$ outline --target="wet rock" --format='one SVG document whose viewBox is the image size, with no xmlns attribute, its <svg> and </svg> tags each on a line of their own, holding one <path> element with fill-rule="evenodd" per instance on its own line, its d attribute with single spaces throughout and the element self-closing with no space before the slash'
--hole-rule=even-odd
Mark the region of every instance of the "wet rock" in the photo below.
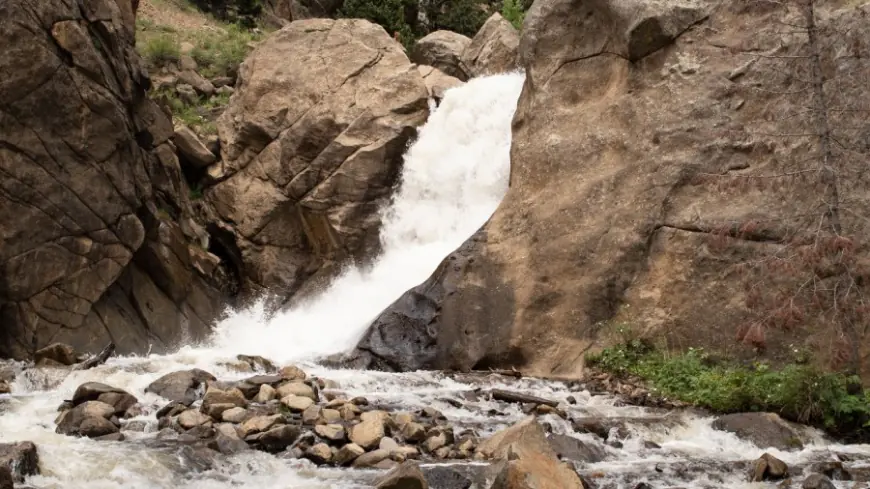
<svg viewBox="0 0 870 489">
<path fill-rule="evenodd" d="M 179 425 L 184 429 L 188 430 L 197 426 L 204 425 L 212 422 L 212 418 L 198 410 L 191 409 L 185 411 L 179 415 L 177 420 Z"/>
<path fill-rule="evenodd" d="M 552 449 L 543 428 L 534 417 L 530 417 L 510 427 L 497 433 L 482 443 L 478 450 L 483 457 L 502 459 L 506 462 L 493 483 L 492 489 L 584 489 L 583 484 L 576 472 L 558 460 L 556 452 Z"/>
<path fill-rule="evenodd" d="M 277 397 L 282 398 L 289 396 L 309 397 L 312 401 L 317 401 L 317 397 L 313 388 L 306 384 L 300 381 L 295 381 L 279 386 L 277 390 Z"/>
<path fill-rule="evenodd" d="M 172 401 L 180 402 L 188 406 L 198 399 L 200 395 L 199 389 L 205 382 L 217 380 L 214 376 L 209 373 L 199 369 L 193 369 L 191 370 L 174 372 L 161 377 L 147 387 L 145 391 L 155 394 Z"/>
<path fill-rule="evenodd" d="M 303 424 L 309 425 L 313 425 L 318 424 L 318 420 L 320 422 L 323 409 L 319 406 L 313 405 L 303 411 L 302 416 L 302 420 Z"/>
<path fill-rule="evenodd" d="M 180 155 L 183 156 L 183 162 L 187 162 L 195 168 L 204 168 L 210 165 L 216 161 L 216 157 L 205 145 L 199 138 L 196 133 L 186 126 L 182 125 L 175 129 L 173 140 L 177 148 Z"/>
<path fill-rule="evenodd" d="M 447 434 L 442 432 L 434 436 L 429 437 L 424 443 L 424 447 L 426 451 L 430 452 L 434 452 L 444 447 L 448 444 L 448 439 Z"/>
<path fill-rule="evenodd" d="M 54 343 L 35 351 L 33 360 L 36 366 L 41 366 L 47 364 L 46 359 L 54 363 L 65 366 L 73 365 L 79 362 L 79 355 L 72 346 L 61 343 Z"/>
<path fill-rule="evenodd" d="M 296 441 L 299 437 L 301 433 L 301 428 L 294 425 L 282 425 L 271 429 L 262 434 L 262 435 L 257 441 L 264 450 L 275 453 L 285 449 Z"/>
<path fill-rule="evenodd" d="M 418 423 L 412 422 L 403 426 L 401 430 L 401 435 L 403 439 L 409 442 L 416 443 L 423 442 L 426 438 L 426 431 L 424 426 Z"/>
<path fill-rule="evenodd" d="M 166 417 L 172 417 L 177 415 L 181 413 L 187 409 L 186 405 L 180 402 L 172 401 L 164 406 L 159 410 L 157 411 L 156 416 L 158 419 Z"/>
<path fill-rule="evenodd" d="M 811 472 L 823 474 L 831 480 L 840 481 L 848 481 L 853 479 L 851 473 L 844 467 L 842 462 L 836 461 L 831 461 L 827 462 L 820 462 L 812 464 L 809 469 Z"/>
<path fill-rule="evenodd" d="M 384 423 L 382 419 L 377 417 L 370 417 L 351 427 L 349 431 L 349 439 L 353 442 L 367 450 L 375 447 L 379 445 L 380 441 L 385 435 Z"/>
<path fill-rule="evenodd" d="M 121 430 L 114 423 L 103 417 L 92 416 L 84 419 L 78 427 L 78 434 L 81 436 L 91 438 L 99 438 L 110 434 L 117 433 Z"/>
<path fill-rule="evenodd" d="M 547 436 L 550 447 L 557 453 L 560 458 L 578 462 L 593 463 L 603 461 L 606 455 L 603 449 L 570 436 L 552 433 Z"/>
<path fill-rule="evenodd" d="M 802 489 L 836 489 L 836 487 L 830 479 L 824 475 L 820 474 L 812 474 L 804 480 L 802 485 Z"/>
<path fill-rule="evenodd" d="M 0 489 L 14 489 L 14 483 L 11 469 L 5 466 L 0 466 Z"/>
<path fill-rule="evenodd" d="M 385 437 L 381 439 L 379 445 L 379 449 L 385 449 L 393 452 L 399 449 L 399 445 L 396 441 L 389 437 Z"/>
<path fill-rule="evenodd" d="M 352 467 L 357 468 L 367 468 L 372 467 L 389 458 L 391 454 L 389 450 L 384 450 L 379 449 L 359 455 L 352 463 Z"/>
<path fill-rule="evenodd" d="M 281 398 L 281 403 L 288 408 L 291 412 L 303 412 L 310 407 L 314 405 L 315 401 L 308 397 L 304 397 L 293 395 L 289 395 Z"/>
<path fill-rule="evenodd" d="M 794 450 L 803 448 L 798 431 L 774 413 L 741 413 L 722 416 L 715 420 L 712 425 L 714 429 L 736 434 L 739 438 L 748 440 L 760 448 L 776 448 L 780 450 Z"/>
<path fill-rule="evenodd" d="M 275 425 L 284 423 L 282 415 L 277 415 L 265 416 L 257 416 L 246 421 L 239 426 L 239 436 L 243 439 L 254 433 L 263 432 L 269 430 Z"/>
<path fill-rule="evenodd" d="M 753 462 L 750 471 L 749 478 L 750 482 L 774 481 L 784 479 L 789 476 L 788 466 L 782 461 L 773 456 L 768 453 L 764 453 L 760 458 Z"/>
<path fill-rule="evenodd" d="M 359 415 L 361 411 L 355 404 L 347 403 L 340 406 L 338 410 L 340 414 L 342 419 L 346 421 L 351 421 L 355 419 Z"/>
<path fill-rule="evenodd" d="M 353 443 L 345 444 L 341 449 L 339 449 L 334 458 L 335 463 L 340 466 L 345 466 L 351 463 L 358 457 L 364 454 L 365 450 L 361 447 Z"/>
<path fill-rule="evenodd" d="M 210 404 L 201 406 L 201 411 L 206 415 L 216 420 L 220 420 L 223 419 L 223 413 L 231 409 L 239 407 L 233 404 L 225 403 L 218 403 L 214 404 Z"/>
<path fill-rule="evenodd" d="M 333 459 L 333 455 L 330 446 L 324 443 L 318 443 L 309 448 L 305 453 L 305 457 L 317 464 L 324 464 L 328 463 Z"/>
<path fill-rule="evenodd" d="M 397 412 L 399 413 L 394 413 L 391 417 L 398 428 L 400 429 L 407 425 L 407 424 L 415 422 L 416 419 L 413 413 L 407 412 Z"/>
<path fill-rule="evenodd" d="M 138 432 L 144 432 L 149 424 L 145 421 L 136 420 L 134 421 L 130 421 L 123 424 L 121 428 L 123 431 Z"/>
<path fill-rule="evenodd" d="M 81 429 L 84 422 L 90 418 L 101 418 L 107 421 L 114 416 L 115 408 L 108 404 L 98 401 L 88 401 L 78 405 L 74 408 L 61 414 L 56 431 L 57 433 L 75 436 L 82 436 Z M 88 425 L 93 427 L 93 423 Z"/>
<path fill-rule="evenodd" d="M 292 365 L 283 367 L 279 370 L 279 374 L 286 380 L 294 381 L 295 380 L 305 380 L 307 376 L 303 370 L 298 367 Z"/>
<path fill-rule="evenodd" d="M 5 380 L 0 380 L 0 394 L 9 394 L 11 391 L 11 387 L 9 382 Z"/>
<path fill-rule="evenodd" d="M 322 438 L 323 438 L 332 442 L 340 442 L 346 439 L 346 434 L 343 426 L 335 424 L 330 424 L 328 425 L 319 425 L 315 427 L 315 433 Z"/>
<path fill-rule="evenodd" d="M 228 404 L 232 407 L 246 407 L 247 401 L 243 393 L 237 389 L 223 390 L 212 387 L 208 389 L 203 399 L 201 407 L 201 411 L 210 415 L 216 410 L 211 407 L 216 404 Z M 224 409 L 221 413 L 227 409 Z M 212 416 L 218 418 L 218 416 Z"/>
<path fill-rule="evenodd" d="M 275 388 L 268 384 L 261 384 L 258 392 L 254 399 L 255 402 L 262 403 L 266 403 L 276 398 L 277 392 Z"/>
<path fill-rule="evenodd" d="M 123 390 L 105 384 L 94 382 L 89 382 L 79 386 L 74 393 L 72 401 L 73 405 L 76 406 L 84 402 L 91 401 L 99 401 L 115 407 L 115 415 L 123 415 L 132 407 L 138 403 L 138 399 L 131 394 Z"/>
<path fill-rule="evenodd" d="M 429 487 L 424 475 L 417 464 L 413 462 L 404 462 L 383 477 L 376 485 L 376 489 L 428 489 Z"/>
<path fill-rule="evenodd" d="M 435 489 L 470 489 L 474 481 L 469 477 L 461 472 L 459 468 L 443 466 L 432 466 L 423 469 L 426 480 L 430 483 L 431 487 Z M 484 477 L 482 481 L 478 487 L 484 487 L 486 478 Z"/>
<path fill-rule="evenodd" d="M 227 410 L 222 413 L 221 418 L 225 422 L 238 424 L 243 422 L 249 413 L 246 409 L 239 407 L 234 407 Z"/>
<path fill-rule="evenodd" d="M 0 444 L 0 467 L 6 467 L 11 473 L 12 479 L 16 482 L 23 482 L 26 476 L 39 474 L 39 458 L 36 445 L 31 442 L 20 442 L 16 443 L 8 443 Z"/>
<path fill-rule="evenodd" d="M 513 403 L 530 403 L 536 405 L 543 405 L 552 407 L 556 407 L 559 402 L 552 400 L 526 394 L 499 389 L 494 389 L 490 391 L 491 397 L 495 400 Z"/>
<path fill-rule="evenodd" d="M 270 360 L 261 356 L 241 355 L 237 355 L 237 360 L 247 363 L 253 370 L 267 372 L 274 372 L 277 370 L 277 366 Z"/>
<path fill-rule="evenodd" d="M 356 397 L 352 399 L 349 402 L 357 406 L 368 406 L 369 404 L 369 400 L 364 397 Z"/>
<path fill-rule="evenodd" d="M 215 438 L 208 444 L 210 448 L 226 455 L 230 455 L 244 451 L 250 448 L 239 436 L 234 426 L 227 423 L 222 423 L 215 426 Z"/>
</svg>

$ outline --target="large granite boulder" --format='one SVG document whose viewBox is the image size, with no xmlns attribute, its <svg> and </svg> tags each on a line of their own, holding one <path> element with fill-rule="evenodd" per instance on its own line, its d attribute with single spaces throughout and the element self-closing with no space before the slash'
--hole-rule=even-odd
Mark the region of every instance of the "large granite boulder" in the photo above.
<svg viewBox="0 0 870 489">
<path fill-rule="evenodd" d="M 809 348 L 818 364 L 866 369 L 868 351 L 862 309 L 869 275 L 870 208 L 865 171 L 860 166 L 867 149 L 865 133 L 849 108 L 867 96 L 860 53 L 870 42 L 869 30 L 858 27 L 867 8 L 820 6 L 817 15 L 822 82 L 827 79 L 823 109 L 805 110 L 819 99 L 806 96 L 811 69 L 806 36 L 782 32 L 778 25 L 806 22 L 798 9 L 776 2 L 643 1 L 537 0 L 526 16 L 519 56 L 527 77 L 513 123 L 511 183 L 508 194 L 489 222 L 426 281 L 400 298 L 375 321 L 355 353 L 359 364 L 392 369 L 517 367 L 534 374 L 581 375 L 585 352 L 621 339 L 609 325 L 630 324 L 636 332 L 674 348 L 698 346 L 730 356 L 792 358 L 792 348 Z M 818 131 L 818 117 L 826 108 L 836 144 Z M 828 313 L 833 306 L 844 314 L 831 323 Z M 836 171 L 824 171 L 826 161 L 836 161 Z"/>
<path fill-rule="evenodd" d="M 284 296 L 294 293 L 306 279 L 335 262 L 373 257 L 379 249 L 379 207 L 386 202 L 398 177 L 404 149 L 428 115 L 427 90 L 419 71 L 409 61 L 401 46 L 380 27 L 365 20 L 310 20 L 294 22 L 259 44 L 242 65 L 236 93 L 218 123 L 224 160 L 211 172 L 218 182 L 205 193 L 223 220 L 231 223 L 243 258 L 249 287 L 264 287 Z"/>
<path fill-rule="evenodd" d="M 97 351 L 113 340 L 120 353 L 170 348 L 183 337 L 202 337 L 221 302 L 218 291 L 187 263 L 191 254 L 205 253 L 195 241 L 197 228 L 190 225 L 189 192 L 169 140 L 173 132 L 170 120 L 145 95 L 151 83 L 134 48 L 135 9 L 129 0 L 48 0 L 35 3 L 15 0 L 0 3 L 0 128 L 0 249 L 0 356 L 26 357 L 50 343 L 64 342 L 79 350 Z"/>
</svg>

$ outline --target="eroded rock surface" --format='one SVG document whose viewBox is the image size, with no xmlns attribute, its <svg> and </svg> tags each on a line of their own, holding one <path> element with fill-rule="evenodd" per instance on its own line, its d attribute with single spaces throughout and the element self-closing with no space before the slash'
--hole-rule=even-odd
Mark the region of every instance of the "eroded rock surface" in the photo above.
<svg viewBox="0 0 870 489">
<path fill-rule="evenodd" d="M 205 194 L 223 220 L 232 224 L 251 288 L 265 287 L 281 295 L 293 294 L 311 275 L 330 273 L 327 265 L 350 259 L 370 259 L 379 249 L 377 208 L 386 201 L 398 175 L 405 146 L 428 115 L 427 90 L 422 77 L 398 45 L 381 27 L 363 20 L 335 20 L 318 19 L 295 22 L 270 36 L 251 53 L 240 69 L 237 91 L 219 122 L 223 161 L 211 173 L 219 182 Z"/>
</svg>

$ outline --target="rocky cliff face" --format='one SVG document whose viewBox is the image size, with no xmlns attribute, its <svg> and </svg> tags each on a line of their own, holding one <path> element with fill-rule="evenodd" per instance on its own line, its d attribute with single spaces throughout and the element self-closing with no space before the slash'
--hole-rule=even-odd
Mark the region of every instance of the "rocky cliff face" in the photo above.
<svg viewBox="0 0 870 489">
<path fill-rule="evenodd" d="M 218 123 L 223 160 L 208 171 L 216 183 L 206 191 L 206 199 L 213 204 L 220 218 L 232 227 L 246 267 L 244 274 L 251 289 L 264 288 L 285 297 L 297 291 L 311 275 L 329 276 L 330 266 L 352 259 L 363 260 L 374 256 L 379 248 L 379 209 L 386 201 L 397 178 L 406 146 L 428 115 L 428 90 L 418 69 L 411 64 L 401 47 L 381 27 L 364 20 L 311 20 L 294 22 L 261 43 L 242 65 L 236 93 Z"/>
<path fill-rule="evenodd" d="M 830 4 L 813 13 L 814 29 L 802 10 L 806 3 L 673 1 L 538 0 L 528 13 L 519 51 L 528 78 L 514 122 L 511 186 L 506 199 L 487 225 L 444 263 L 427 282 L 407 293 L 377 319 L 353 356 L 359 364 L 394 369 L 518 366 L 532 373 L 570 375 L 581 371 L 584 353 L 611 340 L 616 325 L 623 324 L 671 349 L 698 345 L 721 353 L 788 360 L 790 349 L 810 348 L 819 364 L 866 369 L 866 301 L 870 200 L 867 195 L 865 123 L 848 115 L 864 99 L 862 57 L 870 40 L 858 24 L 867 10 L 836 11 Z"/>
<path fill-rule="evenodd" d="M 165 349 L 184 337 L 202 336 L 221 303 L 216 281 L 211 278 L 219 260 L 206 251 L 208 237 L 192 219 L 188 194 L 170 138 L 174 134 L 170 120 L 144 95 L 150 83 L 134 50 L 135 3 L 127 0 L 82 0 L 67 2 L 49 0 L 42 2 L 11 1 L 0 4 L 0 73 L 0 192 L 0 356 L 23 356 L 55 340 L 93 351 L 113 340 L 122 352 Z"/>
</svg>

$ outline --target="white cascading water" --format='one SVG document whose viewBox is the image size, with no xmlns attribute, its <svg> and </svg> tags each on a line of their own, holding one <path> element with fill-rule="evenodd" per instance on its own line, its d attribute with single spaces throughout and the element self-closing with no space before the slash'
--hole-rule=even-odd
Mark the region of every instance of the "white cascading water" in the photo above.
<svg viewBox="0 0 870 489">
<path fill-rule="evenodd" d="M 218 324 L 211 350 L 232 356 L 241 352 L 263 356 L 282 362 L 307 359 L 352 348 L 372 320 L 405 291 L 425 280 L 435 269 L 441 260 L 479 228 L 494 211 L 507 189 L 512 118 L 524 79 L 522 74 L 514 73 L 472 80 L 464 86 L 448 91 L 441 104 L 431 116 L 406 154 L 400 187 L 390 206 L 385 209 L 381 237 L 383 253 L 370 269 L 350 268 L 318 296 L 272 317 L 265 317 L 262 303 L 245 310 L 232 312 L 230 317 Z"/>
<path fill-rule="evenodd" d="M 510 125 L 524 77 L 517 73 L 477 79 L 449 91 L 406 155 L 401 186 L 384 216 L 382 257 L 368 270 L 349 269 L 314 299 L 271 317 L 265 317 L 261 305 L 233 313 L 217 327 L 210 344 L 187 346 L 170 355 L 114 358 L 102 366 L 86 371 L 31 369 L 17 375 L 11 395 L 0 395 L 0 443 L 31 440 L 39 447 L 41 475 L 28 477 L 27 483 L 42 489 L 371 489 L 371 472 L 316 468 L 306 461 L 289 460 L 253 450 L 221 458 L 214 467 L 201 467 L 174 441 L 159 443 L 154 412 L 167 401 L 144 391 L 151 382 L 168 372 L 199 367 L 226 381 L 250 376 L 227 365 L 237 354 L 262 355 L 279 363 L 302 362 L 308 372 L 339 382 L 341 393 L 413 409 L 432 406 L 445 414 L 457 432 L 471 427 L 483 437 L 524 417 L 521 406 L 501 404 L 476 395 L 475 390 L 500 387 L 556 400 L 571 416 L 625 419 L 618 449 L 591 435 L 575 432 L 569 423 L 553 414 L 540 417 L 556 431 L 573 437 L 602 454 L 604 460 L 580 464 L 581 473 L 605 488 L 630 489 L 645 481 L 656 487 L 703 489 L 710 487 L 749 488 L 742 464 L 768 451 L 792 466 L 831 459 L 834 453 L 848 454 L 853 468 L 868 464 L 870 446 L 845 446 L 832 444 L 815 433 L 809 433 L 804 450 L 787 452 L 757 446 L 711 427 L 712 418 L 679 411 L 664 419 L 660 411 L 617 405 L 611 396 L 596 396 L 560 383 L 531 379 L 511 380 L 501 377 L 453 378 L 433 371 L 398 374 L 325 369 L 310 362 L 315 358 L 351 348 L 374 317 L 409 288 L 425 280 L 443 258 L 473 233 L 492 213 L 505 192 L 509 168 Z M 138 397 L 148 414 L 124 422 L 146 422 L 146 432 L 125 431 L 125 442 L 101 442 L 55 434 L 56 407 L 81 384 L 92 380 L 124 389 Z"/>
</svg>

